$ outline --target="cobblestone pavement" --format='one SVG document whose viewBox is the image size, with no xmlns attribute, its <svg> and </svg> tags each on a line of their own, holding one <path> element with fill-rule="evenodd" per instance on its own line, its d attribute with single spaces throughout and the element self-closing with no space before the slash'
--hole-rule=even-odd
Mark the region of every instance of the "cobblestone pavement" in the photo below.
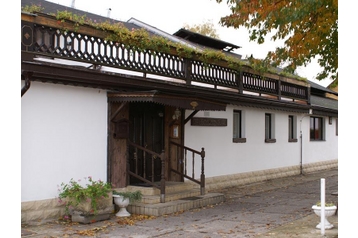
<svg viewBox="0 0 358 238">
<path fill-rule="evenodd" d="M 174 214 L 157 217 L 134 216 L 130 219 L 124 220 L 113 215 L 110 220 L 95 223 L 88 225 L 55 221 L 43 224 L 21 225 L 21 237 L 26 238 L 77 237 L 103 237 L 146 238 L 158 237 L 163 238 L 171 237 L 192 238 L 224 238 L 239 237 L 248 238 L 253 237 L 257 238 L 270 237 L 280 238 L 287 237 L 322 237 L 321 230 L 316 228 L 321 218 L 314 214 L 311 207 L 320 199 L 321 178 L 325 178 L 326 190 L 326 201 L 338 202 L 338 197 L 330 194 L 338 191 L 338 169 L 332 169 L 309 174 L 275 179 L 260 183 L 212 191 L 225 193 L 226 201 L 216 205 Z M 338 214 L 327 219 L 335 226 L 331 230 L 325 230 L 324 238 L 338 238 Z"/>
</svg>

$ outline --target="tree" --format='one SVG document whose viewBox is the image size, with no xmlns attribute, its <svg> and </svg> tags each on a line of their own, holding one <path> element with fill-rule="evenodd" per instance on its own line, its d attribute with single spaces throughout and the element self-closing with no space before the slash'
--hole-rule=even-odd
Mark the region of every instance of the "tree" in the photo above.
<svg viewBox="0 0 358 238">
<path fill-rule="evenodd" d="M 214 38 L 219 39 L 219 35 L 218 35 L 214 25 L 211 21 L 207 21 L 200 24 L 195 24 L 191 26 L 190 26 L 187 24 L 186 24 L 182 27 L 184 28 L 193 32 L 194 32 L 207 36 Z"/>
<path fill-rule="evenodd" d="M 321 80 L 330 76 L 332 80 L 338 79 L 338 0 L 321 0 L 317 1 L 311 0 L 226 0 L 232 12 L 230 15 L 221 18 L 220 23 L 224 26 L 236 28 L 245 27 L 249 30 L 250 41 L 257 41 L 258 45 L 264 43 L 266 35 L 272 33 L 271 41 L 284 40 L 284 46 L 278 47 L 273 51 L 268 52 L 265 60 L 270 62 L 275 67 L 285 65 L 284 69 L 289 72 L 293 73 L 298 66 L 305 66 L 313 59 L 317 57 L 319 65 L 322 67 L 322 72 L 318 73 L 316 79 Z M 220 4 L 223 0 L 215 0 Z"/>
</svg>

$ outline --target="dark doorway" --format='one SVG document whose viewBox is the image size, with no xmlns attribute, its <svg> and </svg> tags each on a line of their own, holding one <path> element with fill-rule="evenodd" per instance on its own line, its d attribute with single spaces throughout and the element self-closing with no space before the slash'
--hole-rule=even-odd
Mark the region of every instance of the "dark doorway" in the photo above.
<svg viewBox="0 0 358 238">
<path fill-rule="evenodd" d="M 129 139 L 133 142 L 147 149 L 160 154 L 164 148 L 164 106 L 159 104 L 144 102 L 137 102 L 129 104 L 130 135 Z M 161 160 L 143 151 L 137 151 L 133 148 L 130 148 L 129 153 L 129 162 L 130 170 L 140 176 L 150 181 L 160 181 L 161 177 Z M 129 182 L 132 185 L 138 185 L 142 184 L 142 181 L 132 177 Z"/>
</svg>

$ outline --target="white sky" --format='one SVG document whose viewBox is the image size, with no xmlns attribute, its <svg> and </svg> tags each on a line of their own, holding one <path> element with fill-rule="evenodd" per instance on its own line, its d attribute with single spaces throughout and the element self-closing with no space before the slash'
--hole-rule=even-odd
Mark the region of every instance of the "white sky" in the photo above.
<svg viewBox="0 0 358 238">
<path fill-rule="evenodd" d="M 209 21 L 215 24 L 218 33 L 221 40 L 240 46 L 241 48 L 235 52 L 241 54 L 244 58 L 252 54 L 256 58 L 264 58 L 269 50 L 274 50 L 278 43 L 268 41 L 267 43 L 260 45 L 254 42 L 249 42 L 248 32 L 247 28 L 237 29 L 222 27 L 218 24 L 221 17 L 229 14 L 230 10 L 225 0 L 220 5 L 214 0 L 181 0 L 179 1 L 169 0 L 103 0 L 99 1 L 87 0 L 75 0 L 75 8 L 81 10 L 104 16 L 108 16 L 108 10 L 110 7 L 110 18 L 123 21 L 127 21 L 132 17 L 155 27 L 168 33 L 172 34 L 181 28 L 186 24 L 190 25 L 199 24 Z M 306 67 L 297 70 L 299 75 L 317 83 L 323 86 L 328 86 L 331 82 L 331 80 L 318 81 L 314 79 L 321 69 L 315 61 Z M 47 0 L 59 4 L 66 6 L 71 6 L 73 0 Z"/>
</svg>

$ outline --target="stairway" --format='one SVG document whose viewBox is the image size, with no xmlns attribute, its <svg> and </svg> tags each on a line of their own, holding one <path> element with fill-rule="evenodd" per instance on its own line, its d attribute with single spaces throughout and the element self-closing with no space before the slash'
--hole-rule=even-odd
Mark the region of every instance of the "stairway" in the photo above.
<svg viewBox="0 0 358 238">
<path fill-rule="evenodd" d="M 166 182 L 166 190 L 165 203 L 160 203 L 160 190 L 156 188 L 151 187 L 133 186 L 128 186 L 126 191 L 133 191 L 140 190 L 143 195 L 141 202 L 137 202 L 130 204 L 127 208 L 128 212 L 135 214 L 141 214 L 145 215 L 158 216 L 175 213 L 197 208 L 205 207 L 205 206 L 218 204 L 226 200 L 225 199 L 224 195 L 220 193 L 207 193 L 204 195 L 200 195 L 200 186 L 191 182 Z"/>
</svg>

